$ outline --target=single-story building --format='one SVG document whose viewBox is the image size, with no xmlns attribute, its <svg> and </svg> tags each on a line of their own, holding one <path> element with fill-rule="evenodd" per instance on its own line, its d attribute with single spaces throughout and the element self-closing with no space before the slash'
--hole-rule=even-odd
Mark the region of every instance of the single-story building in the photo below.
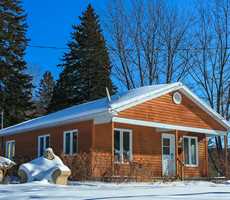
<svg viewBox="0 0 230 200">
<path fill-rule="evenodd" d="M 159 177 L 208 177 L 208 136 L 215 135 L 220 135 L 225 137 L 225 145 L 227 145 L 227 135 L 230 129 L 229 123 L 201 100 L 182 83 L 173 83 L 171 84 L 164 84 L 142 87 L 130 90 L 119 95 L 101 99 L 78 105 L 6 128 L 0 131 L 1 141 L 1 154 L 11 159 L 17 156 L 29 156 L 32 158 L 42 155 L 44 150 L 48 147 L 52 147 L 55 153 L 59 155 L 63 154 L 72 157 L 84 152 L 90 155 L 91 178 L 96 178 L 108 175 L 115 176 L 129 176 L 135 168 L 137 176 L 150 178 Z"/>
</svg>

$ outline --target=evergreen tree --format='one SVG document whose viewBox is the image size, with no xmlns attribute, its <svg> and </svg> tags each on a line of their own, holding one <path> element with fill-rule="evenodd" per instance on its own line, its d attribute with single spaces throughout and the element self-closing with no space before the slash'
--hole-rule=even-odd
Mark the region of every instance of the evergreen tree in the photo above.
<svg viewBox="0 0 230 200">
<path fill-rule="evenodd" d="M 57 110 L 69 106 L 82 103 L 100 98 L 106 96 L 106 86 L 112 95 L 116 89 L 113 85 L 110 77 L 111 73 L 111 64 L 109 58 L 108 51 L 106 47 L 105 40 L 102 34 L 100 26 L 98 17 L 90 4 L 87 9 L 80 18 L 80 25 L 73 26 L 72 41 L 68 44 L 69 50 L 68 52 L 64 54 L 62 66 L 63 70 L 57 83 L 55 87 L 52 101 L 50 107 L 51 110 Z"/>
<path fill-rule="evenodd" d="M 32 79 L 29 75 L 25 73 L 26 67 L 26 63 L 24 60 L 25 51 L 28 41 L 25 36 L 27 27 L 25 22 L 26 18 L 23 8 L 21 6 L 21 0 L 1 0 L 0 3 L 0 100 L 0 111 L 4 110 L 4 126 L 8 126 L 22 121 L 28 119 L 27 111 L 30 110 L 32 104 L 31 100 L 32 94 Z"/>
<path fill-rule="evenodd" d="M 50 103 L 53 95 L 53 91 L 55 83 L 55 82 L 52 75 L 50 71 L 46 71 L 43 75 L 42 79 L 41 79 L 37 95 L 38 99 L 38 100 L 36 103 L 36 116 L 40 116 L 46 114 L 47 114 L 47 110 Z"/>
</svg>

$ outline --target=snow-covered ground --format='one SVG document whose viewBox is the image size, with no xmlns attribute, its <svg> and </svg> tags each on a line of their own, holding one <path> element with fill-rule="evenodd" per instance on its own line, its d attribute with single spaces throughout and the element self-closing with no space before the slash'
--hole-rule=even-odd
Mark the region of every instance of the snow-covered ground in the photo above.
<svg viewBox="0 0 230 200">
<path fill-rule="evenodd" d="M 125 183 L 119 184 L 111 183 L 89 182 L 75 182 L 71 185 L 65 186 L 59 186 L 42 182 L 33 182 L 35 183 L 20 184 L 0 185 L 0 199 L 14 200 L 39 199 L 49 199 L 47 200 L 63 199 L 100 200 L 113 199 L 118 200 L 122 199 L 139 200 L 145 199 L 160 200 L 182 200 L 186 199 L 193 200 L 230 200 L 230 183 L 226 182 L 225 184 L 216 184 L 208 182 L 185 182 L 159 183 Z"/>
</svg>

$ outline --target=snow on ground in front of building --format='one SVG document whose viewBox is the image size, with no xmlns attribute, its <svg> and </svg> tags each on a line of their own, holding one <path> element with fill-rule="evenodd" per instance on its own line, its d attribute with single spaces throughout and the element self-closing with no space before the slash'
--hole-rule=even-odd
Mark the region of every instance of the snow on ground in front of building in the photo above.
<svg viewBox="0 0 230 200">
<path fill-rule="evenodd" d="M 201 181 L 197 182 L 193 182 L 182 182 L 160 183 L 161 182 L 153 183 L 126 183 L 118 184 L 112 183 L 90 182 L 74 182 L 67 186 L 61 186 L 50 184 L 46 182 L 34 182 L 32 183 L 20 184 L 0 185 L 0 199 L 14 200 L 41 199 L 52 200 L 57 199 L 61 199 L 98 200 L 114 199 L 117 200 L 125 199 L 136 200 L 145 200 L 149 199 L 154 200 L 183 200 L 187 199 L 192 200 L 230 200 L 230 182 L 226 182 L 225 184 L 216 184 L 209 182 L 203 182 Z"/>
</svg>

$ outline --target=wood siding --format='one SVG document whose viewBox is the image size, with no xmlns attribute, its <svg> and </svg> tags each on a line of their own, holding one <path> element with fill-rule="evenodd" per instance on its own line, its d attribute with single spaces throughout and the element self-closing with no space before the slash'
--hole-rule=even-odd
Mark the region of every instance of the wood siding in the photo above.
<svg viewBox="0 0 230 200">
<path fill-rule="evenodd" d="M 63 135 L 64 131 L 66 131 L 76 129 L 79 131 L 78 140 L 79 138 L 79 151 L 82 152 L 89 152 L 90 149 L 92 145 L 92 139 L 93 121 L 86 121 L 84 122 L 74 123 L 55 127 L 42 129 L 34 131 L 16 134 L 14 135 L 3 137 L 3 143 L 4 143 L 9 140 L 15 140 L 16 143 L 15 148 L 16 154 L 15 152 L 15 157 L 19 156 L 22 157 L 29 157 L 32 159 L 37 157 L 38 141 L 38 136 L 43 135 L 49 134 L 50 136 L 50 145 L 53 149 L 55 153 L 55 154 L 60 155 L 63 153 Z M 4 155 L 4 153 L 5 149 L 3 147 L 2 149 L 2 155 Z"/>
<path fill-rule="evenodd" d="M 100 177 L 107 176 L 111 175 L 112 170 L 113 154 L 112 155 L 113 149 L 113 123 L 105 123 L 107 124 L 103 124 L 95 125 L 94 127 L 93 138 L 94 138 L 93 142 L 92 153 L 92 176 L 95 177 Z"/>
<path fill-rule="evenodd" d="M 206 140 L 207 139 L 205 135 L 204 134 L 200 134 L 194 133 L 196 134 L 191 133 L 181 132 L 179 130 L 179 137 L 188 136 L 198 137 L 198 166 L 196 167 L 189 167 L 185 166 L 184 169 L 184 176 L 187 177 L 204 177 L 208 175 L 208 169 L 207 162 L 208 158 L 207 149 L 208 148 Z M 183 148 L 182 150 L 179 154 L 180 161 L 181 160 L 183 160 Z"/>
<path fill-rule="evenodd" d="M 151 177 L 162 177 L 162 150 L 161 141 L 162 133 L 156 131 L 156 129 L 149 127 L 129 125 L 127 124 L 114 123 L 114 128 L 121 128 L 128 129 L 132 130 L 133 142 L 132 146 L 133 152 L 133 162 L 137 166 L 135 173 L 139 180 L 147 179 Z M 104 176 L 108 175 L 112 173 L 116 176 L 129 176 L 132 170 L 130 165 L 126 164 L 116 164 L 115 163 L 113 167 L 112 156 L 113 156 L 112 151 L 111 143 L 112 139 L 112 124 L 108 123 L 110 124 L 98 125 L 95 128 L 95 137 L 99 137 L 95 145 L 93 157 L 94 157 L 93 164 L 94 171 L 93 176 L 98 177 Z M 199 159 L 197 167 L 184 167 L 184 173 L 185 177 L 202 177 L 207 176 L 208 171 L 207 167 L 207 147 L 206 136 L 203 134 L 196 134 L 183 132 L 179 131 L 178 138 L 185 136 L 194 136 L 198 138 L 198 151 Z M 182 159 L 182 155 L 183 151 L 179 151 L 179 158 Z M 175 131 L 166 132 L 170 134 L 175 134 Z M 107 142 L 101 138 L 107 138 Z"/>
<path fill-rule="evenodd" d="M 156 132 L 155 128 L 140 126 L 134 126 L 132 125 L 115 123 L 114 127 L 117 128 L 121 128 L 128 129 L 132 130 L 132 134 L 133 142 L 132 146 L 133 148 L 133 162 L 135 162 L 138 167 L 137 171 L 138 175 L 138 176 L 147 177 L 160 177 L 162 174 L 162 170 L 161 143 L 161 133 Z M 127 167 L 124 163 L 123 167 Z M 129 171 L 126 171 L 126 176 L 128 172 Z M 128 170 L 130 169 L 125 169 Z"/>
<path fill-rule="evenodd" d="M 151 121 L 176 125 L 187 126 L 198 128 L 203 128 L 227 131 L 224 127 L 216 121 L 184 95 L 182 97 L 182 102 L 180 105 L 174 104 L 172 98 L 172 94 L 170 93 L 155 99 L 150 100 L 132 107 L 120 112 L 117 117 L 119 117 L 142 120 Z"/>
</svg>

